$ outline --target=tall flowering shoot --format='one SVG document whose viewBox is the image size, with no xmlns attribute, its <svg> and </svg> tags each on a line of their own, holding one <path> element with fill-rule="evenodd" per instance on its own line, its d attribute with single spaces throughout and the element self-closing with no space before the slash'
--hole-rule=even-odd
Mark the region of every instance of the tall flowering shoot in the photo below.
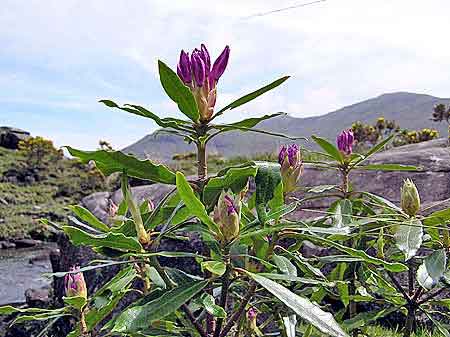
<svg viewBox="0 0 450 337">
<path fill-rule="evenodd" d="M 195 48 L 190 55 L 182 49 L 177 69 L 177 73 L 180 78 L 191 90 L 195 98 L 200 114 L 200 121 L 204 123 L 209 121 L 213 114 L 217 96 L 217 91 L 216 87 L 219 79 L 225 71 L 228 62 L 230 51 L 229 45 L 222 52 L 211 67 L 211 60 L 210 55 L 205 45 L 202 43 L 200 49 Z"/>
<path fill-rule="evenodd" d="M 279 154 L 278 161 L 281 166 L 281 173 L 283 184 L 283 189 L 285 193 L 290 193 L 296 190 L 299 181 L 303 170 L 303 163 L 300 150 L 298 144 L 293 144 L 288 146 L 285 145 L 280 148 Z"/>
</svg>

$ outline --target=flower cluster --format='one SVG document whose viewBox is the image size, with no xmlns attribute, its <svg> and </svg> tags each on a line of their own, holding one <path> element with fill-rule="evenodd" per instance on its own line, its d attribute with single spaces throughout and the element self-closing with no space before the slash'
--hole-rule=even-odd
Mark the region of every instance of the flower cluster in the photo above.
<svg viewBox="0 0 450 337">
<path fill-rule="evenodd" d="M 343 154 L 348 155 L 352 154 L 353 148 L 354 138 L 355 140 L 354 135 L 352 130 L 343 130 L 337 137 L 336 143 L 337 143 L 338 148 Z"/>
<path fill-rule="evenodd" d="M 301 156 L 300 150 L 297 144 L 293 144 L 288 146 L 284 145 L 280 148 L 279 154 L 278 161 L 281 166 L 281 172 L 283 184 L 283 189 L 285 193 L 289 193 L 294 191 L 297 187 L 298 182 L 303 171 L 303 162 Z"/>
<path fill-rule="evenodd" d="M 230 51 L 229 45 L 226 47 L 212 65 L 210 56 L 206 46 L 202 43 L 200 50 L 196 48 L 192 51 L 191 55 L 183 50 L 181 52 L 177 70 L 178 75 L 183 82 L 190 88 L 196 100 L 199 109 L 201 122 L 206 122 L 210 120 L 213 114 L 215 104 L 217 95 L 216 88 L 217 82 L 224 72 L 228 62 Z"/>
</svg>

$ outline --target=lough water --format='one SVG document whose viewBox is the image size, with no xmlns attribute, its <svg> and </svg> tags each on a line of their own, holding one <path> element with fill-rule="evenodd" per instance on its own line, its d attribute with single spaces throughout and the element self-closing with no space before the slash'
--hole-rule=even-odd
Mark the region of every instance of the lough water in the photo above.
<svg viewBox="0 0 450 337">
<path fill-rule="evenodd" d="M 49 257 L 49 253 L 52 249 L 56 248 L 56 244 L 46 244 L 41 246 L 31 248 L 13 249 L 0 249 L 0 305 L 14 303 L 25 302 L 25 298 L 24 294 L 27 289 L 32 288 L 36 289 L 50 285 L 51 279 L 43 276 L 42 273 L 48 273 L 52 271 Z M 30 259 L 35 259 L 34 263 L 30 263 Z"/>
</svg>

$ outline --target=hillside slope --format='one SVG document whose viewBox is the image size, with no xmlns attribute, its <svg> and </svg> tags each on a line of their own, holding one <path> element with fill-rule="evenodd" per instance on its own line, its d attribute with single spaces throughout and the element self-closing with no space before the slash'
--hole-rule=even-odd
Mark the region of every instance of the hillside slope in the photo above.
<svg viewBox="0 0 450 337">
<path fill-rule="evenodd" d="M 383 95 L 348 106 L 321 116 L 305 118 L 297 118 L 289 116 L 279 117 L 261 123 L 259 127 L 265 130 L 279 132 L 295 136 L 308 136 L 316 134 L 333 140 L 339 130 L 350 127 L 353 121 L 374 122 L 376 118 L 383 116 L 388 119 L 393 119 L 403 127 L 411 129 L 419 129 L 427 127 L 438 129 L 442 135 L 446 134 L 446 125 L 435 123 L 430 120 L 432 108 L 436 104 L 441 103 L 448 104 L 450 99 L 440 98 L 428 95 L 403 92 L 396 92 Z M 283 141 L 276 138 L 259 134 L 233 132 L 215 138 L 210 144 L 209 151 L 218 153 L 226 157 L 245 156 L 276 151 Z M 193 150 L 193 146 L 184 143 L 182 139 L 171 135 L 163 134 L 157 131 L 154 133 L 146 136 L 137 142 L 123 149 L 124 152 L 134 154 L 140 157 L 149 157 L 155 160 L 168 161 L 174 153 L 184 153 Z"/>
</svg>

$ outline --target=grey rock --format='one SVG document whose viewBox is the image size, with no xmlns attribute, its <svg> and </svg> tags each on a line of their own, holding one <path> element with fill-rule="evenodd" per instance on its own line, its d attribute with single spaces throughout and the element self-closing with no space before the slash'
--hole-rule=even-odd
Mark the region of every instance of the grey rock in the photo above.
<svg viewBox="0 0 450 337">
<path fill-rule="evenodd" d="M 26 303 L 27 303 L 29 307 L 36 307 L 45 308 L 49 305 L 51 300 L 50 295 L 50 290 L 47 288 L 42 288 L 40 289 L 27 289 L 25 292 Z"/>
<path fill-rule="evenodd" d="M 38 246 L 43 243 L 42 242 L 42 241 L 31 239 L 17 239 L 13 241 L 16 246 L 16 248 L 26 248 Z"/>
<path fill-rule="evenodd" d="M 21 140 L 26 140 L 31 137 L 29 132 L 19 129 L 16 128 L 3 126 L 4 127 L 0 127 L 0 146 L 3 147 L 10 149 L 17 149 L 18 145 Z"/>
<path fill-rule="evenodd" d="M 14 242 L 4 241 L 0 241 L 0 248 L 3 249 L 11 249 L 16 248 L 16 244 L 12 243 Z"/>
</svg>

